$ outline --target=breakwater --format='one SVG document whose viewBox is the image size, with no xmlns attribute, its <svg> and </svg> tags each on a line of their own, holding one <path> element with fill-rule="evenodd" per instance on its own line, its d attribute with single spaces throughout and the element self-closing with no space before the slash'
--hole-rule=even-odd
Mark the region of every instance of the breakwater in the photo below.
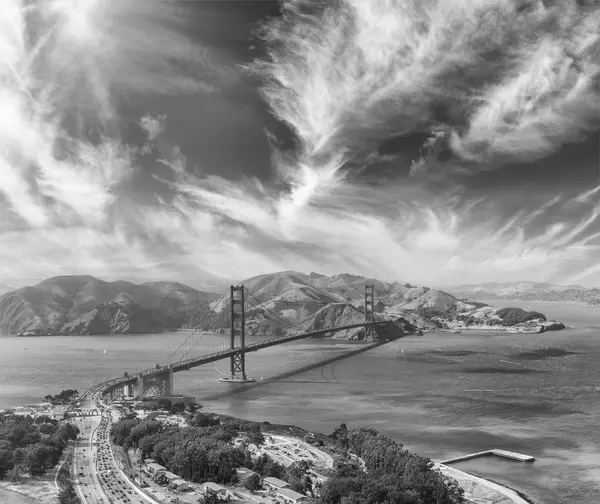
<svg viewBox="0 0 600 504">
<path fill-rule="evenodd" d="M 450 464 L 464 461 L 476 458 L 490 456 L 496 456 L 513 460 L 521 462 L 531 462 L 536 461 L 534 457 L 514 452 L 503 450 L 497 449 L 493 449 L 480 452 L 473 453 L 459 457 L 454 458 L 450 459 L 440 462 L 442 464 Z"/>
</svg>

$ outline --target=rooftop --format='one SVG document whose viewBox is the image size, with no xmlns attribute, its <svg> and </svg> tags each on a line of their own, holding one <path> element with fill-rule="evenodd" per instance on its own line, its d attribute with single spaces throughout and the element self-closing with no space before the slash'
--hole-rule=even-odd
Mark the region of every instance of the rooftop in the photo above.
<svg viewBox="0 0 600 504">
<path fill-rule="evenodd" d="M 266 483 L 280 488 L 284 488 L 285 487 L 290 486 L 290 484 L 284 481 L 277 478 L 271 477 L 265 477 L 262 481 Z"/>
<path fill-rule="evenodd" d="M 212 490 L 218 491 L 219 490 L 224 490 L 225 488 L 220 485 L 213 482 L 205 482 L 203 485 L 203 486 L 211 489 Z"/>
<path fill-rule="evenodd" d="M 298 500 L 302 498 L 305 498 L 306 496 L 302 494 L 287 488 L 281 488 L 278 492 L 281 496 L 287 497 L 294 500 Z"/>
<path fill-rule="evenodd" d="M 167 469 L 163 466 L 159 464 L 155 463 L 149 463 L 148 466 L 148 468 L 152 469 L 155 471 L 161 470 L 165 470 Z"/>
</svg>

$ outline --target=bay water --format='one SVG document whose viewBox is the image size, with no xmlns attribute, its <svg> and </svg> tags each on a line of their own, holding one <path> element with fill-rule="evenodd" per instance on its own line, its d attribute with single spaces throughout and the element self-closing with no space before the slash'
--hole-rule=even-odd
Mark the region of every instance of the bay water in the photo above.
<svg viewBox="0 0 600 504">
<path fill-rule="evenodd" d="M 255 352 L 247 355 L 247 370 L 257 383 L 250 385 L 233 385 L 218 381 L 228 371 L 229 361 L 222 361 L 175 374 L 176 393 L 193 395 L 206 409 L 247 419 L 297 425 L 313 431 L 329 432 L 343 422 L 350 427 L 371 426 L 412 450 L 438 461 L 491 448 L 511 450 L 537 457 L 531 464 L 484 457 L 454 465 L 516 489 L 538 504 L 597 504 L 600 497 L 600 308 L 563 303 L 510 302 L 506 304 L 541 311 L 572 326 L 569 330 L 536 334 L 494 334 L 472 331 L 460 333 L 429 333 L 422 337 L 410 336 L 342 360 L 334 359 L 360 347 L 359 343 L 327 340 L 304 340 Z M 0 335 L 0 408 L 43 401 L 43 397 L 71 387 L 82 391 L 97 382 L 156 365 L 189 336 L 186 332 L 144 335 L 64 336 L 22 338 Z M 198 344 L 200 353 L 208 341 Z"/>
</svg>

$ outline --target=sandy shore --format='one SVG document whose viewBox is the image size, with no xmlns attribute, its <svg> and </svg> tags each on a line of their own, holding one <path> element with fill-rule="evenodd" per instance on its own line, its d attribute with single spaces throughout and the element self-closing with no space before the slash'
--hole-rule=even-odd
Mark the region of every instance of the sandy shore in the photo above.
<svg viewBox="0 0 600 504">
<path fill-rule="evenodd" d="M 515 491 L 502 485 L 490 481 L 464 472 L 460 470 L 441 464 L 436 464 L 436 468 L 439 468 L 444 475 L 451 477 L 456 480 L 465 491 L 466 504 L 531 504 Z"/>
<path fill-rule="evenodd" d="M 530 504 L 527 500 L 523 499 L 517 492 L 504 486 L 470 474 L 443 464 L 434 464 L 444 474 L 456 480 L 465 491 L 466 504 Z M 277 461 L 286 466 L 298 460 L 310 460 L 315 464 L 315 468 L 333 468 L 333 458 L 326 453 L 296 437 L 264 432 L 266 442 L 260 451 L 266 453 Z"/>
</svg>

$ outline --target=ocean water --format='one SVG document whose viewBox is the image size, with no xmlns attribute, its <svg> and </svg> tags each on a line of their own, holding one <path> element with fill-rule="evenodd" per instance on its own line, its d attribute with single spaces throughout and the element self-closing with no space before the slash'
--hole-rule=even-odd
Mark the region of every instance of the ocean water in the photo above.
<svg viewBox="0 0 600 504">
<path fill-rule="evenodd" d="M 349 358 L 332 361 L 335 357 L 358 348 L 357 343 L 308 339 L 248 354 L 247 367 L 257 384 L 240 386 L 223 383 L 217 379 L 229 370 L 227 360 L 175 374 L 175 387 L 179 393 L 192 394 L 210 410 L 250 419 L 299 425 L 311 430 L 329 432 L 344 421 L 351 427 L 371 425 L 409 449 L 438 460 L 493 448 L 512 450 L 537 457 L 532 465 L 490 458 L 473 460 L 455 465 L 522 491 L 538 504 L 595 504 L 600 502 L 600 388 L 600 310 L 545 303 L 527 303 L 527 308 L 536 309 L 568 323 L 573 329 L 536 335 L 484 334 L 473 332 L 427 334 L 423 337 L 410 336 Z M 177 332 L 173 334 L 24 338 L 0 336 L 0 408 L 41 401 L 45 395 L 67 388 L 82 390 L 99 381 L 155 365 L 188 336 Z"/>
</svg>

